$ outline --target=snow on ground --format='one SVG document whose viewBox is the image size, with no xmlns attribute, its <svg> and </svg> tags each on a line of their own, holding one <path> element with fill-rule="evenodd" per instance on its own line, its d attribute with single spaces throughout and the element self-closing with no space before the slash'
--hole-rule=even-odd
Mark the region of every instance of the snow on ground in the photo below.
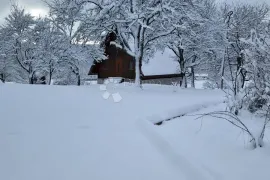
<svg viewBox="0 0 270 180">
<path fill-rule="evenodd" d="M 204 86 L 204 84 L 208 81 L 206 80 L 196 80 L 195 83 L 195 88 L 198 89 L 205 89 Z M 191 87 L 191 83 L 189 81 L 188 83 L 188 87 L 190 88 Z"/>
<path fill-rule="evenodd" d="M 239 135 L 240 131 L 226 122 L 205 117 L 202 124 L 200 120 L 194 121 L 194 117 L 190 116 L 172 120 L 160 126 L 154 126 L 150 120 L 157 118 L 164 118 L 189 108 L 207 104 L 201 111 L 224 110 L 224 105 L 209 106 L 213 103 L 222 102 L 224 94 L 220 91 L 214 90 L 182 89 L 170 86 L 150 85 L 145 85 L 144 90 L 136 89 L 130 86 L 121 86 L 107 90 L 119 92 L 123 99 L 118 103 L 114 103 L 112 99 L 104 100 L 98 85 L 79 87 L 71 86 L 67 87 L 55 86 L 36 86 L 13 84 L 5 84 L 0 87 L 0 179 L 11 180 L 73 180 L 77 179 L 84 180 L 92 179 L 99 180 L 105 180 L 109 179 L 116 180 L 150 180 L 178 179 L 197 180 L 225 179 L 232 180 L 248 180 L 257 177 L 261 180 L 268 179 L 269 175 L 267 169 L 270 164 L 270 153 L 267 141 L 266 148 L 259 149 L 254 151 L 248 150 L 243 143 L 245 136 Z M 187 113 L 196 113 L 191 110 Z"/>
</svg>

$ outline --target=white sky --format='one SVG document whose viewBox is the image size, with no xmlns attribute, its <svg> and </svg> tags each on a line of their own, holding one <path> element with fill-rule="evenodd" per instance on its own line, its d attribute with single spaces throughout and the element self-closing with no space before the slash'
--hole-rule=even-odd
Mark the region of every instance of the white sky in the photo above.
<svg viewBox="0 0 270 180">
<path fill-rule="evenodd" d="M 44 16 L 48 10 L 45 3 L 43 2 L 46 0 L 0 0 L 0 23 L 1 25 L 4 21 L 4 16 L 5 18 L 8 14 L 10 7 L 11 4 L 15 2 L 20 6 L 24 8 L 33 15 L 36 16 L 42 15 Z M 215 0 L 218 2 L 224 2 L 233 3 L 231 2 L 238 3 L 261 3 L 265 2 L 270 4 L 270 0 Z"/>
<path fill-rule="evenodd" d="M 0 0 L 0 23 L 1 25 L 4 21 L 4 18 L 8 15 L 10 8 L 11 4 L 15 3 L 14 2 L 20 6 L 21 7 L 26 9 L 26 11 L 30 13 L 34 16 L 39 16 L 39 15 L 43 16 L 47 14 L 48 10 L 44 1 L 42 0 Z"/>
</svg>

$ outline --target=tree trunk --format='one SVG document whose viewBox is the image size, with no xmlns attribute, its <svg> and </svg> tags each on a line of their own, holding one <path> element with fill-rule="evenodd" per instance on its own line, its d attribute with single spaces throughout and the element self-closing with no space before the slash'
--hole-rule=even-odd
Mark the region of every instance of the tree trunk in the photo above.
<svg viewBox="0 0 270 180">
<path fill-rule="evenodd" d="M 81 84 L 80 74 L 77 74 L 77 86 L 80 86 Z"/>
<path fill-rule="evenodd" d="M 226 49 L 224 55 L 221 66 L 221 78 L 220 87 L 223 91 L 224 87 L 224 78 L 223 80 L 225 69 L 225 61 Z"/>
<path fill-rule="evenodd" d="M 142 58 L 140 58 L 139 61 L 139 66 L 140 80 L 140 85 L 142 88 L 142 79 L 143 75 L 142 68 Z"/>
<path fill-rule="evenodd" d="M 140 75 L 141 77 L 140 70 L 141 72 L 140 67 L 140 61 L 139 57 L 136 56 L 135 58 L 136 62 L 135 75 L 135 86 L 140 87 L 141 87 L 141 78 Z"/>
<path fill-rule="evenodd" d="M 246 79 L 246 73 L 247 73 L 245 69 L 243 67 L 244 62 L 244 58 L 242 54 L 241 53 L 239 57 L 237 57 L 237 72 L 238 72 L 237 76 L 239 77 L 238 80 L 238 92 L 240 88 L 244 88 Z"/>
<path fill-rule="evenodd" d="M 185 68 L 184 53 L 184 49 L 178 48 L 179 54 L 180 55 L 179 58 L 179 63 L 181 72 L 183 75 L 183 82 L 181 83 L 181 87 L 187 88 L 187 81 L 185 72 Z"/>
<path fill-rule="evenodd" d="M 144 51 L 140 48 L 141 49 L 137 48 L 139 49 L 135 52 L 139 53 L 134 56 L 136 56 L 135 58 L 136 62 L 135 75 L 136 73 L 135 80 L 135 86 L 142 88 L 142 78 L 143 74 L 142 71 L 142 66 L 143 52 L 141 51 Z"/>
<path fill-rule="evenodd" d="M 34 82 L 33 75 L 30 75 L 29 80 L 29 84 L 34 84 Z"/>
<path fill-rule="evenodd" d="M 4 84 L 5 82 L 5 77 L 3 73 L 1 74 L 0 75 L 0 82 L 1 80 Z"/>
<path fill-rule="evenodd" d="M 142 75 L 143 77 L 142 68 L 142 53 L 140 52 L 139 54 L 141 55 L 136 55 L 135 58 L 136 63 L 135 72 L 135 86 L 142 88 Z"/>
<path fill-rule="evenodd" d="M 195 88 L 195 77 L 194 66 L 191 66 L 191 87 L 194 88 Z M 192 60 L 192 63 L 196 63 L 195 62 L 197 58 L 197 57 L 195 54 Z"/>
<path fill-rule="evenodd" d="M 34 73 L 36 72 L 33 72 L 31 64 L 29 66 L 29 84 L 34 84 Z"/>
<path fill-rule="evenodd" d="M 235 81 L 235 93 L 237 93 L 241 90 L 240 89 L 243 85 L 244 84 L 241 73 L 242 68 L 243 60 L 241 56 L 238 56 L 237 59 L 237 67 Z"/>
<path fill-rule="evenodd" d="M 51 85 L 52 77 L 53 70 L 51 65 L 50 64 L 49 75 L 48 85 Z"/>
<path fill-rule="evenodd" d="M 142 88 L 142 64 L 144 48 L 144 37 L 146 28 L 140 25 L 138 29 L 137 36 L 135 39 L 135 48 L 136 66 L 136 74 L 135 85 L 138 87 Z"/>
<path fill-rule="evenodd" d="M 191 70 L 191 87 L 194 88 L 195 88 L 195 77 L 194 68 L 192 65 Z"/>
<path fill-rule="evenodd" d="M 50 69 L 49 76 L 48 85 L 51 85 L 52 75 L 52 73 Z"/>
<path fill-rule="evenodd" d="M 187 79 L 185 75 L 186 74 L 183 74 L 182 79 L 182 81 L 180 81 L 180 87 L 185 88 L 187 88 Z"/>
</svg>

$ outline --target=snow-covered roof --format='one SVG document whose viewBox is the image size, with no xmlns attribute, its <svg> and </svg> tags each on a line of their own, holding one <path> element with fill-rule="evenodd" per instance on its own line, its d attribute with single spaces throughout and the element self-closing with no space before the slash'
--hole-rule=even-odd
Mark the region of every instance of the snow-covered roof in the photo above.
<svg viewBox="0 0 270 180">
<path fill-rule="evenodd" d="M 106 30 L 105 32 L 104 30 L 101 34 L 101 37 L 105 37 L 107 34 Z"/>
<path fill-rule="evenodd" d="M 208 77 L 208 74 L 195 74 L 196 77 Z"/>
<path fill-rule="evenodd" d="M 115 41 L 111 41 L 110 44 L 110 45 L 114 45 L 118 48 L 121 48 L 122 50 L 122 46 L 116 42 Z"/>
<path fill-rule="evenodd" d="M 167 49 L 163 52 L 159 52 L 161 51 L 156 52 L 156 53 L 153 58 L 150 59 L 149 63 L 144 63 L 142 67 L 142 72 L 143 70 L 144 75 L 155 75 L 166 74 L 170 74 L 179 73 L 179 66 L 177 62 L 173 60 L 174 54 L 168 49 Z"/>
<path fill-rule="evenodd" d="M 114 41 L 112 41 L 111 40 L 110 45 L 114 45 L 118 48 L 123 49 L 122 45 L 121 45 Z M 130 55 L 131 56 L 135 56 L 133 52 L 131 51 L 126 49 L 126 51 L 125 49 L 126 53 Z"/>
</svg>

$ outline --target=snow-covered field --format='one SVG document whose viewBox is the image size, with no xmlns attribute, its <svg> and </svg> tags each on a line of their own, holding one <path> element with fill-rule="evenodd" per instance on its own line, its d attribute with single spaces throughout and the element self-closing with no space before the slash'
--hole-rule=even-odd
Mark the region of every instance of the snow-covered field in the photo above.
<svg viewBox="0 0 270 180">
<path fill-rule="evenodd" d="M 0 84 L 0 180 L 7 180 L 156 180 L 174 179 L 199 180 L 252 180 L 256 179 L 265 180 L 270 179 L 270 149 L 268 139 L 270 132 L 266 131 L 266 147 L 253 150 L 248 149 L 247 138 L 241 131 L 225 121 L 207 117 L 200 120 L 194 120 L 197 116 L 186 116 L 174 119 L 156 127 L 153 122 L 171 117 L 182 113 L 197 114 L 225 109 L 223 92 L 215 90 L 181 89 L 169 86 L 145 85 L 144 90 L 140 90 L 129 86 L 120 86 L 113 90 L 119 92 L 123 99 L 119 103 L 115 103 L 110 99 L 104 100 L 98 85 L 76 87 L 70 86 L 66 87 L 56 86 L 36 86 L 13 84 Z M 260 122 L 247 118 L 246 123 L 254 131 L 261 127 Z"/>
</svg>

